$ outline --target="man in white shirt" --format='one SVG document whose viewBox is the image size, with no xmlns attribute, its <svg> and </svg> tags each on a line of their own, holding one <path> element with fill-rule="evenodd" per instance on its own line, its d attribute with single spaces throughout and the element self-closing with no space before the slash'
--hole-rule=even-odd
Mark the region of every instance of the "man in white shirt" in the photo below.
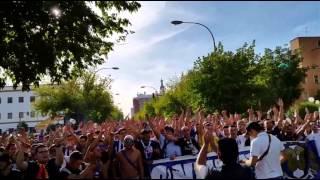
<svg viewBox="0 0 320 180">
<path fill-rule="evenodd" d="M 229 138 L 235 139 L 237 143 L 239 149 L 241 149 L 245 147 L 245 142 L 246 140 L 245 135 L 236 135 L 238 134 L 238 130 L 236 126 L 234 125 L 233 125 L 229 127 L 229 134 L 230 134 Z"/>
<path fill-rule="evenodd" d="M 284 147 L 281 141 L 276 137 L 272 135 L 265 132 L 263 127 L 257 122 L 251 122 L 246 129 L 248 133 L 252 139 L 250 151 L 250 159 L 244 162 L 247 166 L 251 166 L 255 167 L 255 171 L 256 179 L 282 179 L 283 174 L 281 166 L 281 161 L 283 161 L 284 157 L 283 153 Z"/>
<path fill-rule="evenodd" d="M 320 153 L 320 133 L 318 132 L 318 128 L 314 122 L 311 122 L 309 123 L 312 130 L 312 133 L 307 136 L 306 139 L 308 141 L 314 141 L 315 146 L 319 157 Z"/>
</svg>

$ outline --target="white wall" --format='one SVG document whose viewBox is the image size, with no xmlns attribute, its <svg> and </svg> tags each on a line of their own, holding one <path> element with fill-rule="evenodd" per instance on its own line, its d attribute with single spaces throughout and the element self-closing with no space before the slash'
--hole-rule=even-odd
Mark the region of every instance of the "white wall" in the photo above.
<svg viewBox="0 0 320 180">
<path fill-rule="evenodd" d="M 28 91 L 15 90 L 14 91 L 12 87 L 5 87 L 4 89 L 0 90 L 0 96 L 1 100 L 0 107 L 0 115 L 1 113 L 0 122 L 0 130 L 1 128 L 3 132 L 5 130 L 8 128 L 15 128 L 19 121 L 24 121 L 28 123 L 29 127 L 33 127 L 37 124 L 35 123 L 45 119 L 46 117 L 41 116 L 41 114 L 35 112 L 35 117 L 31 117 L 31 112 L 34 111 L 32 105 L 30 101 L 30 96 L 35 96 L 37 100 L 36 94 L 32 91 L 26 92 Z M 24 101 L 21 103 L 19 103 L 19 97 L 24 97 Z M 12 97 L 12 103 L 8 103 L 8 97 Z M 23 112 L 23 118 L 19 118 L 19 112 Z M 8 113 L 12 113 L 12 119 L 8 119 Z"/>
</svg>

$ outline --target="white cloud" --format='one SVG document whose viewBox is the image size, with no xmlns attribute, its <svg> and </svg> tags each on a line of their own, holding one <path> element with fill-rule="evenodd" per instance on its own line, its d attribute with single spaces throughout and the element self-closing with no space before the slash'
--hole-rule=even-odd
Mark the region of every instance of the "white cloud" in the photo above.
<svg viewBox="0 0 320 180">
<path fill-rule="evenodd" d="M 201 17 L 178 8 L 174 9 L 167 7 L 165 2 L 140 2 L 142 6 L 137 13 L 123 15 L 128 18 L 132 24 L 131 29 L 137 33 L 128 36 L 126 42 L 128 44 L 120 45 L 115 45 L 114 51 L 110 53 L 106 62 L 102 67 L 109 67 L 116 66 L 120 67 L 120 70 L 116 72 L 110 72 L 114 80 L 112 87 L 113 94 L 119 93 L 119 96 L 114 96 L 115 104 L 120 103 L 120 107 L 124 113 L 124 115 L 127 115 L 133 105 L 132 99 L 139 93 L 147 92 L 148 93 L 152 93 L 153 89 L 141 89 L 140 85 L 147 85 L 152 86 L 158 89 L 160 85 L 160 80 L 161 76 L 165 80 L 181 73 L 182 69 L 173 65 L 176 64 L 160 57 L 150 57 L 153 51 L 157 51 L 159 49 L 155 49 L 155 45 L 169 39 L 193 26 L 187 26 L 175 27 L 169 23 L 170 21 L 182 17 L 193 20 L 197 20 Z M 168 21 L 167 26 L 162 22 L 164 21 Z M 153 30 L 150 32 L 146 33 L 146 30 Z M 185 48 L 189 49 L 187 44 Z M 152 28 L 158 26 L 159 28 Z M 160 26 L 164 24 L 163 27 Z M 103 72 L 98 73 L 102 74 Z"/>
<path fill-rule="evenodd" d="M 138 31 L 152 24 L 157 21 L 158 18 L 160 18 L 161 12 L 165 8 L 166 2 L 164 1 L 140 1 L 141 7 L 138 11 L 138 12 L 132 15 L 133 14 L 126 13 L 125 16 L 126 17 L 129 19 L 132 25 L 131 27 L 134 31 Z"/>
</svg>

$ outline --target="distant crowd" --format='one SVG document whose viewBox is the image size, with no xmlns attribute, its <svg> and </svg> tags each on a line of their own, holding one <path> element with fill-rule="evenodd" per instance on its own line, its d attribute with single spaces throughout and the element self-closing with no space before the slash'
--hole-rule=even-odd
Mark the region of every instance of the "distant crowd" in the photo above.
<svg viewBox="0 0 320 180">
<path fill-rule="evenodd" d="M 281 179 L 283 175 L 281 168 L 281 163 L 287 160 L 284 155 L 282 141 L 304 141 L 315 140 L 318 151 L 320 147 L 320 134 L 318 130 L 320 122 L 319 112 L 307 112 L 303 118 L 296 112 L 294 117 L 289 118 L 284 115 L 283 103 L 280 98 L 276 105 L 267 112 L 256 111 L 248 109 L 248 117 L 243 117 L 239 114 L 230 114 L 225 110 L 221 112 L 207 115 L 199 108 L 193 116 L 189 109 L 169 119 L 161 117 L 148 117 L 144 120 L 107 121 L 100 124 L 89 121 L 75 125 L 70 123 L 53 126 L 49 129 L 41 131 L 37 136 L 21 128 L 12 133 L 2 133 L 0 139 L 0 179 L 112 179 L 151 179 L 149 168 L 153 161 L 166 158 L 173 160 L 180 156 L 191 155 L 197 155 L 198 157 L 195 168 L 198 177 L 200 178 Z M 206 157 L 208 152 L 216 152 L 224 164 L 221 171 L 212 170 L 206 167 Z M 246 161 L 238 161 L 238 151 L 245 147 L 250 147 L 250 159 Z"/>
</svg>

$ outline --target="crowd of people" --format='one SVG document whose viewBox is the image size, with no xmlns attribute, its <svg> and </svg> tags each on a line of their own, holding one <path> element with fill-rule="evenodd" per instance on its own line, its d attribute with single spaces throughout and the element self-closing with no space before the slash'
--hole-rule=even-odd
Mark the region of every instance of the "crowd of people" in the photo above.
<svg viewBox="0 0 320 180">
<path fill-rule="evenodd" d="M 226 111 L 206 115 L 200 108 L 192 115 L 190 110 L 182 111 L 181 115 L 176 115 L 168 119 L 161 117 L 148 117 L 144 120 L 107 121 L 100 124 L 89 121 L 74 125 L 69 123 L 55 126 L 37 136 L 21 128 L 10 134 L 2 133 L 0 140 L 0 177 L 9 179 L 118 179 L 151 179 L 149 168 L 153 161 L 166 158 L 173 160 L 180 156 L 191 155 L 198 155 L 195 170 L 202 178 L 210 178 L 214 177 L 221 178 L 259 179 L 278 178 L 282 177 L 281 163 L 286 159 L 283 153 L 284 148 L 281 141 L 300 141 L 315 140 L 317 147 L 320 147 L 320 132 L 318 134 L 319 112 L 306 113 L 304 120 L 297 112 L 292 118 L 285 117 L 283 103 L 280 98 L 278 102 L 269 112 L 254 111 L 252 108 L 248 109 L 248 117 L 243 117 L 239 114 L 231 114 Z M 206 158 L 208 152 L 216 152 L 224 164 L 221 171 L 211 170 L 206 167 Z M 238 161 L 239 149 L 250 147 L 250 159 L 246 161 Z"/>
</svg>

